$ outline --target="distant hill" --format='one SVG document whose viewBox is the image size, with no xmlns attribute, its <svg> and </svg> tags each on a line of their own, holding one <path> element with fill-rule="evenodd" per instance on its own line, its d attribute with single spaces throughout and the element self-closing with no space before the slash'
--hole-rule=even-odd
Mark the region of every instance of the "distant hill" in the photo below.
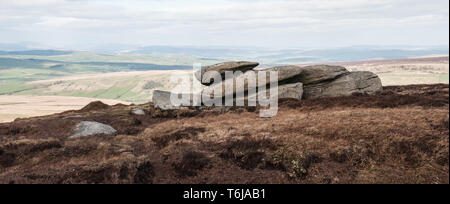
<svg viewBox="0 0 450 204">
<path fill-rule="evenodd" d="M 449 51 L 448 47 L 444 46 L 434 47 L 413 47 L 409 46 L 399 47 L 369 47 L 369 46 L 311 49 L 313 48 L 286 48 L 278 49 L 251 47 L 252 48 L 234 47 L 216 47 L 212 46 L 208 47 L 182 46 L 142 46 L 144 47 L 129 48 L 119 51 L 112 51 L 90 52 L 66 51 L 50 49 L 42 50 L 16 50 L 0 51 L 0 56 L 22 56 L 23 59 L 27 56 L 35 56 L 35 58 L 56 60 L 63 61 L 87 61 L 102 62 L 106 61 L 137 62 L 144 59 L 149 63 L 171 65 L 191 65 L 195 62 L 200 62 L 207 64 L 223 61 L 231 61 L 240 60 L 257 61 L 264 65 L 296 64 L 301 63 L 318 63 L 333 62 L 360 61 L 380 59 L 384 60 L 409 58 L 421 56 L 434 55 L 448 55 Z"/>
<path fill-rule="evenodd" d="M 401 59 L 429 55 L 449 54 L 449 48 L 443 46 L 437 47 L 385 47 L 348 47 L 321 49 L 298 48 L 286 49 L 254 48 L 239 48 L 217 47 L 199 47 L 155 46 L 147 46 L 130 50 L 125 53 L 130 54 L 162 54 L 192 56 L 198 57 L 204 59 L 240 60 L 244 59 L 256 61 L 267 65 L 304 63 L 317 62 L 315 63 L 323 62 L 363 61 L 367 60 L 382 59 L 386 60 L 393 59 Z"/>
<path fill-rule="evenodd" d="M 30 50 L 26 51 L 0 51 L 0 55 L 24 55 L 43 56 L 49 56 L 66 55 L 74 53 L 71 51 L 66 51 L 52 50 Z"/>
<path fill-rule="evenodd" d="M 58 68 L 62 68 L 67 67 L 71 65 L 86 66 L 90 66 L 92 69 L 89 71 L 96 71 L 103 72 L 108 71 L 112 72 L 123 71 L 137 71 L 160 70 L 184 70 L 193 68 L 189 66 L 175 65 L 160 65 L 144 63 L 137 63 L 115 62 L 68 62 L 52 60 L 36 59 L 26 59 L 4 58 L 0 58 L 0 69 L 21 68 L 41 69 L 43 68 L 47 69 Z M 67 71 L 70 71 L 70 67 L 68 69 Z M 48 66 L 52 63 L 53 65 Z"/>
</svg>

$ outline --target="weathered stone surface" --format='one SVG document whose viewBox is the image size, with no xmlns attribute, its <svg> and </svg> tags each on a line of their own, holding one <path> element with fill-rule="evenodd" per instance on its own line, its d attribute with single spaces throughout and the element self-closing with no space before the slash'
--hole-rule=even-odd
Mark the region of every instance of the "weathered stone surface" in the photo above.
<svg viewBox="0 0 450 204">
<path fill-rule="evenodd" d="M 76 132 L 74 135 L 70 136 L 71 139 L 76 138 L 94 135 L 101 134 L 109 135 L 113 135 L 117 133 L 117 131 L 112 127 L 111 126 L 96 122 L 87 121 L 83 121 L 78 124 L 76 128 Z"/>
<path fill-rule="evenodd" d="M 145 115 L 145 111 L 141 108 L 135 108 L 131 110 L 131 114 L 136 115 Z"/>
<path fill-rule="evenodd" d="M 349 73 L 347 69 L 339 66 L 318 65 L 303 67 L 291 65 L 287 66 L 280 66 L 262 70 L 267 72 L 274 71 L 278 71 L 278 82 L 279 86 L 286 84 L 290 84 L 301 83 L 305 85 L 307 84 L 320 83 L 320 82 L 332 80 L 338 77 Z M 225 97 L 225 86 L 231 87 L 231 85 L 236 92 L 236 86 L 234 81 L 240 80 L 244 82 L 244 91 L 256 88 L 265 84 L 258 84 L 257 75 L 258 77 L 258 72 L 247 72 L 243 74 L 238 76 L 232 80 L 229 79 L 222 82 L 222 83 L 207 87 L 202 91 L 206 93 L 211 93 L 218 92 L 222 91 L 222 96 Z M 253 84 L 244 79 L 248 79 L 251 75 L 256 75 L 256 83 Z M 269 74 L 267 74 L 266 84 L 271 83 L 277 79 L 271 79 Z"/>
<path fill-rule="evenodd" d="M 288 81 L 301 75 L 304 71 L 305 70 L 301 67 L 299 66 L 289 65 L 287 66 L 279 66 L 263 70 L 260 71 L 264 71 L 268 72 L 273 71 L 277 71 L 278 73 L 278 80 L 279 84 L 284 84 L 281 82 Z M 274 81 L 274 79 L 269 79 L 269 75 L 266 80 L 269 83 Z M 300 82 L 298 81 L 294 82 L 291 83 L 293 83 Z"/>
<path fill-rule="evenodd" d="M 380 78 L 375 74 L 371 72 L 351 72 L 331 81 L 326 81 L 321 83 L 315 84 L 305 85 L 304 90 L 303 99 L 310 99 L 330 97 L 347 96 L 351 95 L 355 93 L 374 94 L 382 90 L 382 86 Z"/>
<path fill-rule="evenodd" d="M 203 83 L 202 78 L 203 76 L 203 79 L 214 79 L 216 73 L 210 72 L 208 71 L 213 71 L 218 72 L 221 76 L 222 80 L 225 80 L 225 72 L 228 71 L 240 71 L 244 73 L 249 70 L 251 70 L 259 65 L 260 64 L 256 62 L 252 62 L 240 61 L 238 62 L 229 62 L 221 63 L 205 67 L 195 73 L 195 77 L 201 82 L 205 85 L 211 85 L 211 83 Z"/>
<path fill-rule="evenodd" d="M 279 99 L 288 98 L 301 100 L 302 99 L 303 91 L 303 84 L 301 83 L 296 83 L 292 84 L 287 84 L 278 86 L 278 93 L 276 97 Z M 233 98 L 233 105 L 240 105 L 236 102 L 239 101 L 243 101 L 243 104 L 239 104 L 242 105 L 249 104 L 249 99 L 255 102 L 255 104 L 258 98 L 258 94 L 255 89 L 255 93 L 249 94 L 246 93 L 243 97 L 234 96 L 238 98 Z M 266 98 L 271 96 L 271 91 L 275 88 L 270 88 L 272 89 L 266 89 L 266 95 L 263 97 L 267 97 Z M 228 104 L 225 104 L 225 99 L 222 101 L 224 106 L 228 106 Z M 213 101 L 213 99 L 210 100 Z"/>
<path fill-rule="evenodd" d="M 267 74 L 266 80 L 266 84 L 258 84 L 258 70 L 253 72 L 247 72 L 241 75 L 240 75 L 233 79 L 229 79 L 222 82 L 222 83 L 207 87 L 203 89 L 202 93 L 217 93 L 222 91 L 222 97 L 225 97 L 226 93 L 225 92 L 225 87 L 233 87 L 233 93 L 239 92 L 244 92 L 268 84 L 277 80 L 277 79 L 270 78 L 270 74 Z M 298 66 L 281 66 L 275 67 L 269 69 L 261 70 L 262 71 L 270 72 L 271 71 L 278 71 L 278 81 L 281 82 L 295 77 L 299 75 L 303 72 L 302 68 Z M 235 81 L 243 81 L 243 90 L 236 91 L 236 85 Z M 252 83 L 247 79 L 254 79 L 254 83 Z M 279 85 L 283 85 L 280 82 Z M 298 82 L 293 82 L 296 83 Z"/>
<path fill-rule="evenodd" d="M 206 87 L 202 90 L 203 102 L 207 101 L 209 103 L 215 100 L 223 100 L 228 95 L 245 95 L 245 101 L 257 97 L 250 92 L 262 86 L 267 86 L 271 83 L 278 80 L 279 98 L 313 99 L 316 98 L 346 96 L 355 93 L 359 93 L 374 94 L 382 89 L 381 81 L 378 76 L 370 72 L 349 72 L 346 68 L 339 66 L 315 65 L 306 67 L 294 66 L 280 66 L 258 71 L 248 71 L 243 74 L 214 85 Z M 177 109 L 177 107 L 173 107 L 170 102 L 170 92 L 160 92 L 156 91 L 154 94 L 154 100 L 155 106 L 164 110 L 173 109 Z M 270 78 L 270 74 L 267 74 L 266 79 L 264 84 L 258 84 L 258 74 L 263 71 L 269 72 L 272 71 L 278 71 L 278 78 Z M 207 96 L 222 92 L 217 99 L 208 99 Z M 241 81 L 243 85 L 242 89 L 236 90 L 237 86 L 236 81 Z M 224 92 L 226 87 L 233 87 L 232 92 L 228 93 Z"/>
<path fill-rule="evenodd" d="M 344 67 L 339 66 L 319 65 L 316 65 L 312 66 L 302 67 L 303 72 L 297 77 L 292 81 L 295 82 L 300 82 L 304 84 L 305 85 L 323 82 L 323 81 L 332 80 L 338 78 L 338 77 L 349 73 L 349 71 Z"/>
<path fill-rule="evenodd" d="M 280 66 L 262 70 L 260 71 L 278 71 L 278 80 L 279 84 L 286 84 L 295 83 L 299 82 L 305 85 L 309 84 L 318 83 L 324 81 L 332 80 L 342 75 L 348 74 L 350 72 L 344 67 L 338 66 L 320 65 L 316 65 L 303 67 L 299 66 L 290 65 L 288 66 Z"/>
<path fill-rule="evenodd" d="M 180 109 L 180 107 L 186 106 L 190 106 L 195 105 L 194 103 L 194 99 L 195 97 L 197 103 L 201 102 L 200 101 L 200 97 L 201 97 L 200 93 L 193 93 L 189 94 L 185 93 L 178 94 L 179 99 L 183 98 L 187 98 L 190 100 L 185 104 L 180 104 L 180 106 L 175 106 L 171 101 L 171 92 L 156 90 L 153 93 L 153 95 L 152 100 L 155 108 L 158 108 L 162 110 L 175 110 Z"/>
<path fill-rule="evenodd" d="M 303 95 L 303 84 L 301 83 L 296 83 L 292 84 L 286 84 L 278 86 L 278 96 L 277 94 L 278 99 L 281 99 L 288 98 L 301 100 Z M 245 100 L 246 102 L 249 98 L 253 99 L 257 99 L 258 97 L 257 98 L 258 93 L 253 94 L 248 96 L 245 96 Z M 270 97 L 270 93 L 273 88 L 266 90 L 266 97 Z"/>
<path fill-rule="evenodd" d="M 155 108 L 159 108 L 163 110 L 170 110 L 179 109 L 179 107 L 172 105 L 170 98 L 171 96 L 171 92 L 156 90 L 154 92 L 153 90 L 153 95 L 152 100 L 154 104 Z"/>
<path fill-rule="evenodd" d="M 332 80 L 342 75 L 349 73 L 349 71 L 344 67 L 339 66 L 319 65 L 315 65 L 311 66 L 302 67 L 298 66 L 285 66 L 277 67 L 266 69 L 261 71 L 278 71 L 279 79 L 279 84 L 285 84 L 301 82 L 305 85 L 309 84 L 318 83 L 323 81 Z"/>
<path fill-rule="evenodd" d="M 291 98 L 301 100 L 303 95 L 303 84 L 301 83 L 296 83 L 292 84 L 280 85 L 278 91 L 278 98 L 280 99 L 287 98 Z"/>
</svg>

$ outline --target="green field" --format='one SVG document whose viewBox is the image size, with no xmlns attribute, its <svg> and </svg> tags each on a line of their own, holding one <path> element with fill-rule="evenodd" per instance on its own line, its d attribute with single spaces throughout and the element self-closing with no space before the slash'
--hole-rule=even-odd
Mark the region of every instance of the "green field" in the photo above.
<svg viewBox="0 0 450 204">
<path fill-rule="evenodd" d="M 96 86 L 96 80 L 86 80 L 78 82 L 69 82 L 72 83 L 81 84 L 88 89 L 73 89 L 69 86 L 65 89 L 54 91 L 48 89 L 56 84 L 30 84 L 30 82 L 70 76 L 75 76 L 89 74 L 96 74 L 100 75 L 104 73 L 162 70 L 182 70 L 191 69 L 191 65 L 187 65 L 197 59 L 190 57 L 185 57 L 145 55 L 102 55 L 86 52 L 76 52 L 71 54 L 65 55 L 48 56 L 44 55 L 0 55 L 0 95 L 56 95 L 114 99 L 121 99 L 135 102 L 140 101 L 148 100 L 148 97 L 138 96 L 141 94 L 130 91 L 137 85 L 138 81 L 130 79 L 130 82 L 125 83 L 119 79 L 113 79 L 117 81 L 112 83 L 108 79 L 105 83 L 110 87 L 101 88 L 91 92 L 89 86 Z"/>
</svg>

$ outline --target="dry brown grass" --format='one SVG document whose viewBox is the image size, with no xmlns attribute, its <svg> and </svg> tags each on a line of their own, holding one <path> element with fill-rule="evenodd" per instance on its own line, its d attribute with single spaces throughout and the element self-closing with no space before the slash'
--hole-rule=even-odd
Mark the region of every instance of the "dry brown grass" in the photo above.
<svg viewBox="0 0 450 204">
<path fill-rule="evenodd" d="M 214 110 L 195 111 L 188 110 L 165 112 L 154 110 L 150 104 L 139 106 L 147 110 L 148 116 L 133 116 L 128 113 L 134 106 L 123 105 L 103 107 L 91 105 L 88 111 L 70 111 L 62 114 L 21 120 L 6 124 L 0 124 L 0 183 L 449 183 L 449 126 L 448 85 L 419 85 L 400 87 L 387 87 L 377 96 L 358 95 L 347 97 L 306 101 L 281 100 L 279 114 L 273 118 L 258 118 L 258 110 L 241 108 L 226 111 Z M 120 132 L 118 136 L 97 136 L 71 140 L 67 139 L 78 120 L 92 120 L 112 125 Z M 82 118 L 61 119 L 82 114 Z"/>
</svg>

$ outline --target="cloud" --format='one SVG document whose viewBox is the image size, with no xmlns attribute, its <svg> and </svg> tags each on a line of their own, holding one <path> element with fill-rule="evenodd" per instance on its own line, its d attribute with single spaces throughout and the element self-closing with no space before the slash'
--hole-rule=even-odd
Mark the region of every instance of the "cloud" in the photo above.
<svg viewBox="0 0 450 204">
<path fill-rule="evenodd" d="M 81 0 L 38 0 L 33 2 L 22 0 L 9 1 L 0 0 L 0 38 L 7 41 L 40 41 L 49 44 L 65 45 L 69 40 L 71 44 L 108 43 L 116 42 L 142 44 L 181 44 L 190 45 L 195 44 L 208 45 L 212 44 L 285 46 L 290 45 L 298 46 L 306 44 L 338 46 L 325 37 L 321 39 L 316 36 L 341 36 L 336 41 L 346 44 L 369 44 L 367 36 L 377 37 L 376 33 L 383 32 L 387 39 L 375 39 L 374 43 L 387 44 L 399 39 L 401 43 L 437 44 L 439 39 L 444 44 L 448 44 L 448 0 L 275 0 L 198 0 L 194 1 L 182 0 L 149 0 L 112 1 L 98 0 L 93 1 Z M 417 39 L 402 40 L 398 29 L 402 29 L 406 32 L 421 31 L 421 35 L 414 35 Z M 346 40 L 345 36 L 354 36 Z M 355 33 L 362 35 L 358 37 Z"/>
</svg>

